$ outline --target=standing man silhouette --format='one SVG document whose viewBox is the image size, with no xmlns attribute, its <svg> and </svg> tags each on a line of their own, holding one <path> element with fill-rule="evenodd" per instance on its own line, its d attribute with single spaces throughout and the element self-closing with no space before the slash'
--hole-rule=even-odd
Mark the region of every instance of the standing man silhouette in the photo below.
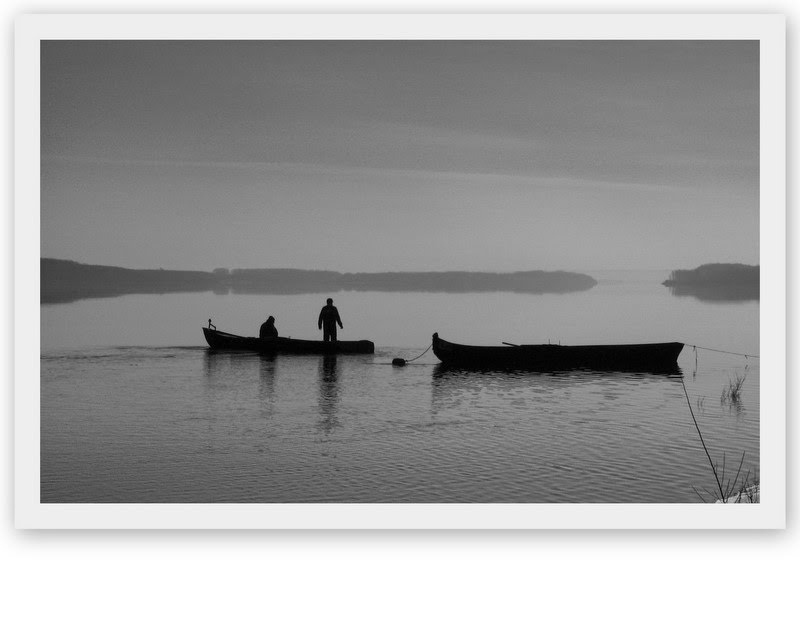
<svg viewBox="0 0 800 623">
<path fill-rule="evenodd" d="M 337 342 L 337 333 L 336 324 L 343 329 L 343 325 L 340 318 L 337 308 L 333 304 L 333 299 L 328 297 L 326 306 L 321 309 L 318 320 L 318 329 L 323 329 L 323 340 L 326 342 L 330 341 Z"/>
</svg>

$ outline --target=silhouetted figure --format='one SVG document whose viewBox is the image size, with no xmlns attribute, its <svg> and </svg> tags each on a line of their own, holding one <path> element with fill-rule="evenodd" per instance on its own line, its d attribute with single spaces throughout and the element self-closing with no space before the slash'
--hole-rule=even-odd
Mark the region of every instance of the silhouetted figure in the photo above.
<svg viewBox="0 0 800 623">
<path fill-rule="evenodd" d="M 330 341 L 334 342 L 337 341 L 337 334 L 336 323 L 340 328 L 344 328 L 337 309 L 333 304 L 333 300 L 328 297 L 326 306 L 321 309 L 318 320 L 318 328 L 323 330 L 323 340 L 326 342 Z"/>
<path fill-rule="evenodd" d="M 269 316 L 269 318 L 261 325 L 259 334 L 259 338 L 263 339 L 276 338 L 278 337 L 278 333 L 276 328 L 274 324 L 275 320 L 274 316 Z"/>
</svg>

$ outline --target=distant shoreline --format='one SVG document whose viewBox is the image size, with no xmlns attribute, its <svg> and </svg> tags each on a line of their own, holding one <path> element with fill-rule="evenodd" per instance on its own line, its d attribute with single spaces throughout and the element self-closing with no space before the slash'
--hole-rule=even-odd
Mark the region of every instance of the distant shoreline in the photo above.
<svg viewBox="0 0 800 623">
<path fill-rule="evenodd" d="M 710 301 L 739 301 L 758 300 L 760 296 L 760 266 L 754 265 L 716 263 L 718 264 L 706 264 L 690 270 L 674 270 L 662 284 L 670 288 L 671 293 L 676 296 L 692 296 L 701 300 Z"/>
<path fill-rule="evenodd" d="M 498 291 L 524 293 L 566 293 L 589 290 L 598 282 L 587 274 L 563 271 L 523 271 L 507 273 L 472 272 L 467 271 L 344 273 L 334 271 L 290 269 L 216 269 L 212 272 L 153 269 L 131 269 L 112 266 L 83 264 L 69 260 L 42 258 L 40 262 L 41 274 L 41 304 L 64 303 L 87 298 L 101 298 L 132 294 L 141 294 L 212 291 L 221 294 L 277 294 L 332 293 L 344 291 L 413 292 L 446 292 L 457 293 Z"/>
</svg>

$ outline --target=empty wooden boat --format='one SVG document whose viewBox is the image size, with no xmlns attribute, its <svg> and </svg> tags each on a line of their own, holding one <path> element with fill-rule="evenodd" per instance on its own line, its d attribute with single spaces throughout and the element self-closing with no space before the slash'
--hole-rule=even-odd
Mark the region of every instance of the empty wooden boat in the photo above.
<svg viewBox="0 0 800 623">
<path fill-rule="evenodd" d="M 528 369 L 542 371 L 577 369 L 614 370 L 651 370 L 655 371 L 677 369 L 677 359 L 683 347 L 681 342 L 632 344 L 567 346 L 551 344 L 531 345 L 476 346 L 452 343 L 442 339 L 434 332 L 432 348 L 435 354 L 443 363 L 451 367 Z"/>
</svg>

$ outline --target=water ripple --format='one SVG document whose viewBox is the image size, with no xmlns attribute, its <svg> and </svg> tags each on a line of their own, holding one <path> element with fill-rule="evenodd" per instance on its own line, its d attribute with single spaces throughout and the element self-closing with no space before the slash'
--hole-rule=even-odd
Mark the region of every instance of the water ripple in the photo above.
<svg viewBox="0 0 800 623">
<path fill-rule="evenodd" d="M 374 359 L 340 357 L 333 366 L 315 357 L 263 357 L 256 355 L 210 355 L 206 349 L 141 348 L 51 353 L 41 357 L 42 500 L 53 502 L 698 502 L 692 487 L 707 487 L 710 474 L 689 416 L 679 376 L 580 372 L 552 374 L 443 371 L 437 366 L 369 366 Z M 758 469 L 758 369 L 751 367 L 742 410 L 733 412 L 718 403 L 719 381 L 728 371 L 707 365 L 694 379 L 684 379 L 693 401 L 707 397 L 698 418 L 717 457 L 726 451 L 729 463 L 746 451 L 746 469 Z"/>
</svg>

